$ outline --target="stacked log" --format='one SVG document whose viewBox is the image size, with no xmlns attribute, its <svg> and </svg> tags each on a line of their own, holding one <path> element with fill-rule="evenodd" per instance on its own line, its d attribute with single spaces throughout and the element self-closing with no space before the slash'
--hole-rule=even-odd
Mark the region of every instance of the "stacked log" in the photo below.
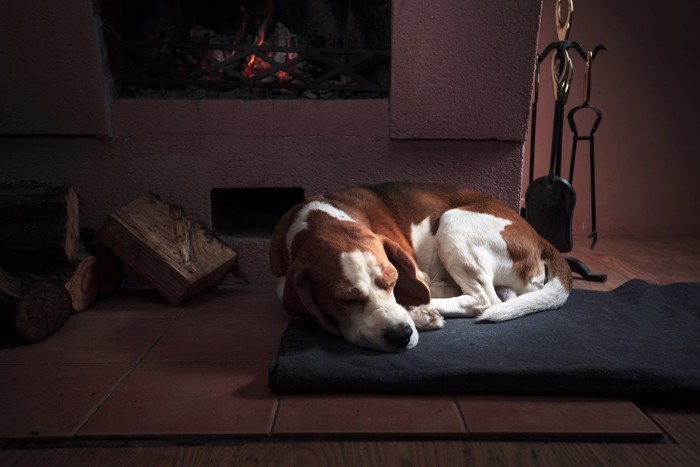
<svg viewBox="0 0 700 467">
<path fill-rule="evenodd" d="M 0 184 L 0 275 L 0 328 L 27 343 L 39 342 L 59 330 L 72 312 L 82 311 L 93 302 L 97 294 L 98 261 L 80 240 L 78 195 L 71 185 L 45 185 L 33 182 Z"/>
<path fill-rule="evenodd" d="M 54 281 L 43 279 L 35 281 L 25 280 L 13 277 L 0 268 L 0 328 L 24 343 L 36 343 L 42 341 L 59 330 L 68 319 L 71 313 L 71 298 L 67 289 Z"/>
<path fill-rule="evenodd" d="M 27 343 L 39 342 L 58 331 L 72 313 L 84 310 L 98 297 L 110 294 L 118 288 L 124 263 L 157 289 L 174 305 L 214 289 L 235 264 L 237 253 L 223 243 L 205 226 L 186 217 L 182 209 L 162 202 L 153 194 L 140 197 L 111 215 L 97 232 L 79 228 L 78 196 L 71 185 L 49 186 L 31 182 L 0 184 L 0 331 L 7 331 Z"/>
<path fill-rule="evenodd" d="M 84 242 L 85 250 L 96 259 L 97 265 L 97 297 L 100 298 L 108 296 L 115 292 L 119 287 L 121 281 L 124 263 L 116 254 L 96 238 L 96 231 L 92 229 L 80 229 L 81 240 Z"/>
<path fill-rule="evenodd" d="M 79 240 L 79 205 L 78 196 L 71 185 L 50 186 L 32 182 L 10 184 L 0 184 L 0 253 L 1 263 L 4 269 L 22 271 L 35 271 L 59 263 L 70 262 L 76 252 Z"/>
<path fill-rule="evenodd" d="M 53 268 L 43 274 L 62 284 L 69 293 L 71 300 L 72 309 L 76 312 L 83 311 L 92 304 L 96 297 L 98 290 L 98 262 L 96 258 L 86 251 L 85 247 L 81 244 L 70 262 Z"/>
</svg>

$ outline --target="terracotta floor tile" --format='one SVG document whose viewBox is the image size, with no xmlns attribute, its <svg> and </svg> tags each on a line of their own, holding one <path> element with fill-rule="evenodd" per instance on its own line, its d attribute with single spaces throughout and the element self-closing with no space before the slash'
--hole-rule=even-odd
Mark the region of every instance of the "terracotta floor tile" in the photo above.
<svg viewBox="0 0 700 467">
<path fill-rule="evenodd" d="M 0 363 L 78 363 L 137 362 L 168 328 L 177 317 L 175 313 L 163 314 L 158 311 L 151 313 L 143 309 L 137 313 L 116 311 L 108 312 L 84 312 L 71 316 L 62 329 L 46 340 L 37 344 L 15 347 L 0 356 Z"/>
<path fill-rule="evenodd" d="M 283 315 L 278 316 L 238 314 L 217 315 L 191 313 L 181 316 L 169 331 L 147 355 L 144 361 L 222 361 L 245 360 L 270 360 L 276 355 L 282 334 L 288 323 L 288 318 Z"/>
<path fill-rule="evenodd" d="M 209 363 L 199 362 L 195 363 L 144 363 L 139 365 L 100 408 L 78 433 L 78 437 L 124 437 L 234 435 L 263 435 L 268 433 L 278 398 L 267 389 L 267 362 L 229 362 Z"/>
<path fill-rule="evenodd" d="M 30 438 L 34 439 L 43 438 L 69 437 L 78 429 L 80 425 L 130 368 L 128 364 L 85 364 L 31 365 L 14 364 L 0 366 L 0 438 Z"/>
<path fill-rule="evenodd" d="M 464 436 L 465 432 L 457 407 L 450 396 L 353 395 L 282 395 L 273 431 L 277 435 L 348 435 L 353 434 L 419 436 L 431 435 L 457 437 Z"/>
<path fill-rule="evenodd" d="M 468 429 L 471 434 L 544 435 L 578 435 L 585 436 L 604 435 L 630 437 L 658 437 L 662 435 L 661 430 L 639 409 L 631 402 L 626 400 L 595 398 L 539 397 L 515 396 L 461 396 L 457 399 Z"/>
<path fill-rule="evenodd" d="M 139 312 L 145 310 L 151 313 L 158 311 L 169 314 L 181 311 L 179 307 L 175 307 L 168 302 L 165 297 L 156 290 L 151 288 L 145 288 L 143 289 L 121 289 L 109 296 L 98 300 L 82 313 L 88 312 L 109 311 Z"/>
<path fill-rule="evenodd" d="M 236 314 L 252 314 L 256 315 L 267 314 L 284 316 L 284 310 L 273 286 L 246 286 L 244 287 L 219 287 L 212 293 L 205 294 L 181 305 L 185 313 L 195 313 L 201 315 L 221 314 L 225 315 Z"/>
</svg>

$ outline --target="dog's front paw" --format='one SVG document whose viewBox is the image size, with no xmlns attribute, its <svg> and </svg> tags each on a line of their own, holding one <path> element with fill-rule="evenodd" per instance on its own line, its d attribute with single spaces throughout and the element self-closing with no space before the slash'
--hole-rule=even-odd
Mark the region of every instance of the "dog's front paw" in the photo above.
<svg viewBox="0 0 700 467">
<path fill-rule="evenodd" d="M 408 311 L 415 324 L 418 331 L 426 331 L 440 329 L 444 327 L 445 321 L 442 315 L 438 311 L 426 304 L 426 305 L 408 307 Z"/>
</svg>

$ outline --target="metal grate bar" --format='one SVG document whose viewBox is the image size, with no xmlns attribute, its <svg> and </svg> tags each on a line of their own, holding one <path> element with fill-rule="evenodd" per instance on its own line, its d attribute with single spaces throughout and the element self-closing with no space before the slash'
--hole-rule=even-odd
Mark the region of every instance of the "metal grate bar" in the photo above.
<svg viewBox="0 0 700 467">
<path fill-rule="evenodd" d="M 389 89 L 388 74 L 390 53 L 386 50 L 351 50 L 332 48 L 300 47 L 283 47 L 264 45 L 229 46 L 217 44 L 179 43 L 158 43 L 138 41 L 117 41 L 121 54 L 120 72 L 115 72 L 115 83 L 143 88 L 186 87 L 217 89 L 254 88 L 269 89 L 370 92 L 387 93 Z M 248 65 L 251 55 L 256 66 L 251 69 Z M 275 54 L 278 59 L 282 54 L 285 61 L 279 62 L 274 59 Z"/>
</svg>

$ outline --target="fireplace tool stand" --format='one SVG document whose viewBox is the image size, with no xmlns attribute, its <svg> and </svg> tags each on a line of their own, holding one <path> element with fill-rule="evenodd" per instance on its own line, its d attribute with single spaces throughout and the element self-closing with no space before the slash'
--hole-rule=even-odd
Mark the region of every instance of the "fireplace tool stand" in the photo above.
<svg viewBox="0 0 700 467">
<path fill-rule="evenodd" d="M 589 141 L 589 147 L 590 180 L 591 202 L 591 232 L 588 237 L 592 239 L 591 249 L 594 249 L 598 239 L 596 227 L 596 208 L 595 185 L 595 166 L 594 135 L 602 119 L 602 112 L 597 108 L 590 105 L 591 75 L 591 71 L 593 54 L 590 50 L 587 54 L 584 88 L 584 99 L 583 104 L 575 107 L 568 113 L 568 120 L 569 126 L 573 134 L 571 160 L 569 175 L 569 180 L 573 185 L 577 146 L 579 141 Z M 580 136 L 575 118 L 577 114 L 587 110 L 595 114 L 595 119 L 587 136 Z"/>
<path fill-rule="evenodd" d="M 592 238 L 591 250 L 597 242 L 595 195 L 594 134 L 602 119 L 602 111 L 590 105 L 591 67 L 597 53 L 606 48 L 600 44 L 592 51 L 585 52 L 577 42 L 568 40 L 573 12 L 573 0 L 568 0 L 568 14 L 564 20 L 561 16 L 561 0 L 558 0 L 556 6 L 557 33 L 559 41 L 551 43 L 537 56 L 534 98 L 532 106 L 530 153 L 529 183 L 525 198 L 526 202 L 525 216 L 527 220 L 540 235 L 551 243 L 562 253 L 571 252 L 573 245 L 572 220 L 577 196 L 572 185 L 573 179 L 577 144 L 579 140 L 589 141 L 591 176 L 592 232 L 588 237 Z M 548 175 L 534 180 L 535 140 L 540 63 L 552 52 L 552 77 L 555 101 L 551 154 Z M 568 115 L 569 125 L 574 135 L 571 162 L 568 181 L 561 177 L 564 108 L 567 100 L 573 72 L 573 65 L 568 52 L 571 48 L 575 51 L 586 61 L 586 69 L 584 89 L 584 102 L 570 111 Z M 608 279 L 605 274 L 591 272 L 587 265 L 577 258 L 565 256 L 570 269 L 587 281 L 604 282 Z M 589 110 L 595 113 L 596 119 L 588 135 L 580 137 L 575 120 L 576 114 L 584 110 Z"/>
</svg>

